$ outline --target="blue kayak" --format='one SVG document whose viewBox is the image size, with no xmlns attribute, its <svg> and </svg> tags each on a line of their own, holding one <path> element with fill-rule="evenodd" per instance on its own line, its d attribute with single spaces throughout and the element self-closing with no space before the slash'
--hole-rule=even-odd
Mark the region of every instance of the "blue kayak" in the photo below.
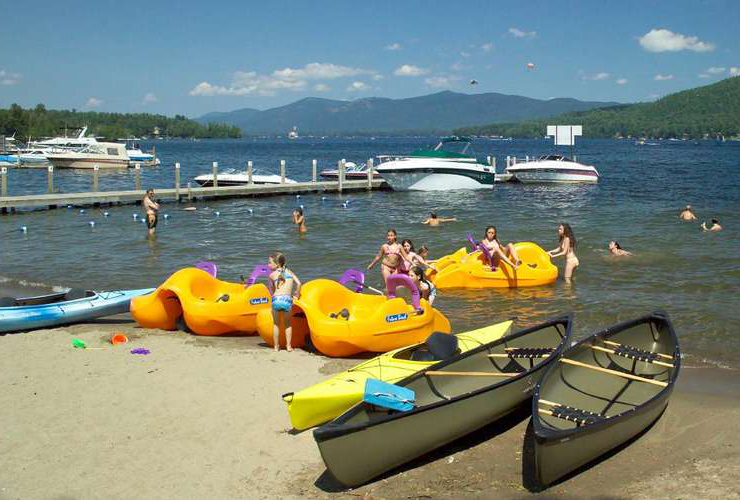
<svg viewBox="0 0 740 500">
<path fill-rule="evenodd" d="M 73 289 L 67 292 L 53 294 L 35 297 L 17 298 L 0 298 L 0 333 L 28 330 L 86 321 L 101 317 L 129 312 L 131 298 L 152 292 L 154 288 L 105 292 L 97 292 Z"/>
</svg>

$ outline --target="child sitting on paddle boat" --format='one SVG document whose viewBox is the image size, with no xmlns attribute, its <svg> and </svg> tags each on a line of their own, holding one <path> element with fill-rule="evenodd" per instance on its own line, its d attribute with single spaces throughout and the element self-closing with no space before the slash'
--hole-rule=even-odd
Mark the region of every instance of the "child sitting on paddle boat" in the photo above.
<svg viewBox="0 0 740 500">
<path fill-rule="evenodd" d="M 493 271 L 497 269 L 501 260 L 505 262 L 515 269 L 522 263 L 519 260 L 513 243 L 502 246 L 497 236 L 497 231 L 495 226 L 488 226 L 486 229 L 484 239 L 479 243 L 487 248 L 491 256 L 491 260 L 490 264 Z"/>
<path fill-rule="evenodd" d="M 412 280 L 416 285 L 422 297 L 428 301 L 430 306 L 432 306 L 435 299 L 437 290 L 433 283 L 427 280 L 424 270 L 421 266 L 415 266 L 411 268 L 410 276 Z"/>
<path fill-rule="evenodd" d="M 270 283 L 272 291 L 272 305 L 274 350 L 279 351 L 280 318 L 282 317 L 285 329 L 286 347 L 288 351 L 292 351 L 292 340 L 291 311 L 293 303 L 293 297 L 300 298 L 300 293 L 301 283 L 298 277 L 290 270 L 286 266 L 286 258 L 282 253 L 277 252 L 268 258 L 268 266 L 272 272 L 269 276 Z"/>
</svg>

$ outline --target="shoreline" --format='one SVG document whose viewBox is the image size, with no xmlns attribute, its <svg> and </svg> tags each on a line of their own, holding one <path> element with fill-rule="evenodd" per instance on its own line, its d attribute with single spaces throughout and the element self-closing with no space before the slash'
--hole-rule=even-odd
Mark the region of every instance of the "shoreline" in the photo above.
<svg viewBox="0 0 740 500">
<path fill-rule="evenodd" d="M 360 361 L 328 358 L 301 351 L 275 353 L 262 345 L 259 337 L 206 337 L 138 328 L 127 314 L 90 323 L 0 336 L 0 442 L 1 498 L 203 498 L 265 498 L 279 496 L 283 498 L 395 498 L 409 496 L 439 498 L 500 496 L 510 498 L 530 495 L 522 475 L 523 436 L 529 420 L 526 411 L 500 424 L 494 424 L 429 454 L 405 469 L 348 492 L 339 488 L 327 475 L 310 431 L 293 433 L 281 394 L 311 385 Z M 684 365 L 667 411 L 648 432 L 619 453 L 542 493 L 554 497 L 593 496 L 600 495 L 645 498 L 686 496 L 727 497 L 739 494 L 740 470 L 734 459 L 740 446 L 737 420 L 740 415 L 740 390 L 737 370 Z M 108 340 L 115 331 L 127 334 L 130 343 L 113 347 Z M 93 350 L 72 349 L 72 338 L 81 338 Z M 130 354 L 138 346 L 151 350 L 148 356 Z"/>
</svg>

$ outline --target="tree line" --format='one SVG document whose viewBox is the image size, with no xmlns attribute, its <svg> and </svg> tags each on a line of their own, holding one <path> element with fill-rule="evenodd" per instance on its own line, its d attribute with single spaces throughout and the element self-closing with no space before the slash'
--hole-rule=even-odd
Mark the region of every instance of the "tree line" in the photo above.
<svg viewBox="0 0 740 500">
<path fill-rule="evenodd" d="M 60 135 L 66 129 L 87 126 L 89 136 L 103 137 L 109 139 L 129 137 L 152 137 L 157 129 L 159 136 L 181 138 L 241 138 L 241 130 L 235 126 L 211 123 L 203 125 L 178 114 L 173 118 L 155 114 L 143 113 L 128 113 L 80 112 L 76 110 L 47 110 L 43 104 L 38 104 L 35 108 L 24 109 L 17 104 L 12 104 L 9 109 L 0 109 L 0 135 L 13 136 L 20 141 Z"/>
<path fill-rule="evenodd" d="M 740 135 L 740 77 L 732 77 L 711 85 L 691 89 L 666 96 L 654 102 L 606 107 L 587 111 L 566 113 L 553 117 L 517 123 L 508 123 L 466 127 L 455 130 L 455 134 L 480 136 L 495 135 L 518 137 L 543 137 L 547 124 L 582 124 L 584 136 L 606 138 L 615 137 L 686 138 L 700 139 L 706 137 L 716 138 L 720 136 L 733 137 Z"/>
</svg>

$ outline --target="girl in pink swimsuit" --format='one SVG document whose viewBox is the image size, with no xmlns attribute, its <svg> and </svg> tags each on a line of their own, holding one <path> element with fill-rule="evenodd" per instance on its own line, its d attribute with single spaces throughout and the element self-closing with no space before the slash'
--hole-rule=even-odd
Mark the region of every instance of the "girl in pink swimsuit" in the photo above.
<svg viewBox="0 0 740 500">
<path fill-rule="evenodd" d="M 397 241 L 397 233 L 395 229 L 389 229 L 387 233 L 387 243 L 382 244 L 378 253 L 367 267 L 368 271 L 379 261 L 381 261 L 381 271 L 387 288 L 387 278 L 392 274 L 399 273 L 403 260 L 408 258 L 404 249 Z"/>
</svg>

